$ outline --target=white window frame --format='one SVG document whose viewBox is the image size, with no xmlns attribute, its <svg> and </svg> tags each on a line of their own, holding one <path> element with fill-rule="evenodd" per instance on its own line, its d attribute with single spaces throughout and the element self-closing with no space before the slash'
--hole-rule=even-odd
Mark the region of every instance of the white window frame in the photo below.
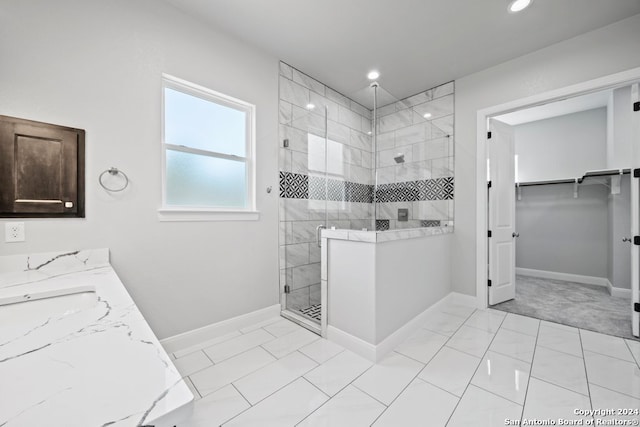
<svg viewBox="0 0 640 427">
<path fill-rule="evenodd" d="M 162 189 L 162 195 L 161 206 L 158 210 L 158 217 L 160 221 L 194 221 L 259 220 L 259 213 L 256 209 L 255 179 L 255 117 L 256 107 L 252 104 L 167 74 L 162 74 L 162 110 L 161 127 L 162 139 L 161 147 L 162 175 L 161 179 Z M 248 115 L 246 135 L 245 157 L 211 151 L 170 144 L 165 139 L 165 88 L 173 89 L 217 104 L 244 111 Z M 204 206 L 194 206 L 168 205 L 166 198 L 166 153 L 168 149 L 194 154 L 239 161 L 244 161 L 246 168 L 246 193 L 247 205 L 245 209 Z"/>
</svg>

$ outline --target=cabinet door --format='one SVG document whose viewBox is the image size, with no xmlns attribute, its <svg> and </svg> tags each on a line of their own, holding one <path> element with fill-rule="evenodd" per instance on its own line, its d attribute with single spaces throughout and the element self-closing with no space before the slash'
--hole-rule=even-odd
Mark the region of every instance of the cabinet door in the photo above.
<svg viewBox="0 0 640 427">
<path fill-rule="evenodd" d="M 2 216 L 17 217 L 35 217 L 84 216 L 84 131 L 75 129 L 7 117 L 0 117 L 0 154 L 1 158 L 0 207 Z"/>
</svg>

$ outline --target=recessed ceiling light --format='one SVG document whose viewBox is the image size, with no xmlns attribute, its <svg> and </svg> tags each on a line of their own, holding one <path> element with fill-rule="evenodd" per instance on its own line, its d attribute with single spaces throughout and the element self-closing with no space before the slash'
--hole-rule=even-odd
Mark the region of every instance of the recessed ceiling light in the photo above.
<svg viewBox="0 0 640 427">
<path fill-rule="evenodd" d="M 424 114 L 423 117 L 427 119 L 431 117 L 432 115 L 432 114 L 428 112 Z"/>
<path fill-rule="evenodd" d="M 373 70 L 367 74 L 367 78 L 371 80 L 373 80 L 377 79 L 380 75 L 379 71 Z"/>
<path fill-rule="evenodd" d="M 368 131 L 367 134 L 370 135 L 373 133 L 370 131 Z"/>
<path fill-rule="evenodd" d="M 532 2 L 532 0 L 509 0 L 508 3 L 508 9 L 510 13 L 516 13 L 521 11 L 528 7 Z"/>
<path fill-rule="evenodd" d="M 315 105 L 311 103 L 310 103 L 306 105 L 306 108 L 309 110 L 313 110 L 315 107 Z"/>
</svg>

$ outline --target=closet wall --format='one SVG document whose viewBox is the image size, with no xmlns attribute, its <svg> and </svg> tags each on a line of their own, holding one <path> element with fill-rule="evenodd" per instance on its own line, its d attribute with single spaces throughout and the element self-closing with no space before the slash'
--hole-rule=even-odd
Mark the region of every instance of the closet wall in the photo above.
<svg viewBox="0 0 640 427">
<path fill-rule="evenodd" d="M 580 177 L 588 170 L 605 169 L 607 165 L 607 108 L 603 107 L 514 126 L 515 138 L 515 153 L 518 157 L 519 166 L 518 177 L 520 182 L 563 179 Z"/>
<path fill-rule="evenodd" d="M 621 191 L 619 195 L 609 195 L 608 200 L 608 267 L 607 278 L 614 287 L 630 289 L 631 279 L 631 268 L 630 243 L 621 241 L 625 237 L 630 237 L 630 178 L 628 174 L 621 179 Z M 632 154 L 632 122 L 631 97 L 631 87 L 615 89 L 610 96 L 608 107 L 607 158 L 607 168 L 621 168 L 630 167 L 629 160 Z"/>
<path fill-rule="evenodd" d="M 622 232 L 629 229 L 629 175 L 621 178 L 620 194 L 611 194 L 611 178 L 588 179 L 578 186 L 578 198 L 574 197 L 574 184 L 562 184 L 524 187 L 520 190 L 521 199 L 516 201 L 516 227 L 519 234 L 516 247 L 516 266 L 521 273 L 533 270 L 556 273 L 584 276 L 575 280 L 607 285 L 607 279 L 613 286 L 629 288 L 629 244 L 622 244 Z M 518 182 L 564 179 L 581 177 L 586 171 L 616 167 L 621 167 L 611 153 L 625 152 L 616 148 L 612 109 L 603 107 L 515 126 L 515 151 L 518 156 Z"/>
</svg>

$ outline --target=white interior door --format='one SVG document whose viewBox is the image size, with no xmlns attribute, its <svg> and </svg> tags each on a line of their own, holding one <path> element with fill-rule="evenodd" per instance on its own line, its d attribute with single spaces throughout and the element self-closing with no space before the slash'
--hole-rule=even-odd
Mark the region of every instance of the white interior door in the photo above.
<svg viewBox="0 0 640 427">
<path fill-rule="evenodd" d="M 631 304 L 632 316 L 632 334 L 637 337 L 640 336 L 640 313 L 636 311 L 634 305 L 640 302 L 640 246 L 636 244 L 635 240 L 640 236 L 640 178 L 634 178 L 632 174 L 631 183 L 631 233 L 634 238 L 634 244 L 631 245 L 631 278 L 632 300 Z M 632 118 L 633 133 L 632 146 L 632 168 L 635 170 L 640 168 L 640 111 L 634 111 Z M 637 83 L 632 85 L 632 103 L 640 102 L 640 91 L 639 84 Z"/>
<path fill-rule="evenodd" d="M 491 118 L 490 125 L 491 137 L 488 141 L 489 163 L 491 186 L 489 192 L 489 229 L 491 233 L 489 240 L 489 304 L 494 305 L 515 298 L 515 208 L 514 133 L 511 126 Z"/>
</svg>

